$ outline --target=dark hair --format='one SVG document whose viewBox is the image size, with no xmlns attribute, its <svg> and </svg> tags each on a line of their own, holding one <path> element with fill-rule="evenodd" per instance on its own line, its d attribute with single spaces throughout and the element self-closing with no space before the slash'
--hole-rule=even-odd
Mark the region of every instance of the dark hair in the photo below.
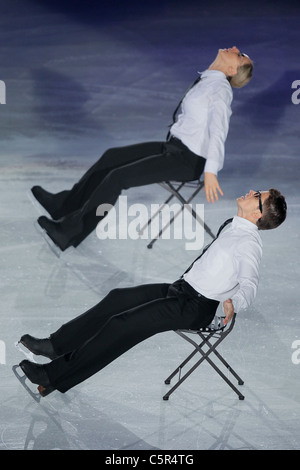
<svg viewBox="0 0 300 470">
<path fill-rule="evenodd" d="M 277 189 L 271 188 L 269 191 L 269 197 L 264 201 L 263 206 L 262 217 L 257 221 L 257 225 L 259 230 L 267 230 L 275 228 L 279 226 L 286 218 L 287 206 L 285 198 Z"/>
</svg>

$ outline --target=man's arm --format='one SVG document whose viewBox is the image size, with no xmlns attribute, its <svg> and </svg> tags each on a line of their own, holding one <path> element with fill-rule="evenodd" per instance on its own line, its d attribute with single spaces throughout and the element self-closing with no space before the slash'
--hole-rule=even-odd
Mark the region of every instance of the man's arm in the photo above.
<svg viewBox="0 0 300 470">
<path fill-rule="evenodd" d="M 232 296 L 231 299 L 235 311 L 237 314 L 241 310 L 249 307 L 255 299 L 257 292 L 259 280 L 259 269 L 262 253 L 262 245 L 254 241 L 250 243 L 244 241 L 236 247 L 235 258 L 238 268 L 237 273 L 237 277 L 239 288 Z"/>
<path fill-rule="evenodd" d="M 228 134 L 230 117 L 231 115 L 231 108 L 230 106 L 232 97 L 229 95 L 227 90 L 221 89 L 222 90 L 217 90 L 211 98 L 208 116 L 208 124 L 210 140 L 206 160 L 204 172 L 205 186 L 205 192 L 207 201 L 213 203 L 219 199 L 218 193 L 223 196 L 222 190 L 219 184 L 217 176 L 219 171 L 223 168 L 225 148 L 225 142 Z"/>
</svg>

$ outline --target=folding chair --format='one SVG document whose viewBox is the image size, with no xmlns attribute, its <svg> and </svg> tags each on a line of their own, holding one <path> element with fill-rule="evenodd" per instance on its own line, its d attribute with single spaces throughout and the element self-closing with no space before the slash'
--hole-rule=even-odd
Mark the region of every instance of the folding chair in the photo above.
<svg viewBox="0 0 300 470">
<path fill-rule="evenodd" d="M 195 349 L 174 371 L 165 381 L 165 384 L 170 384 L 173 377 L 178 373 L 178 381 L 163 397 L 164 400 L 168 400 L 170 396 L 195 369 L 205 360 L 210 364 L 238 396 L 240 400 L 244 400 L 245 397 L 241 393 L 222 371 L 216 365 L 209 356 L 213 354 L 217 357 L 230 373 L 235 377 L 238 382 L 238 385 L 243 385 L 244 382 L 225 360 L 217 350 L 218 345 L 221 343 L 232 330 L 234 328 L 236 313 L 229 324 L 225 326 L 223 323 L 223 317 L 216 316 L 213 322 L 208 327 L 197 330 L 176 330 L 175 332 L 184 339 L 193 345 Z M 187 365 L 192 358 L 199 352 L 202 357 L 181 377 L 182 368 Z M 194 341 L 189 335 L 195 335 L 199 336 L 201 340 L 200 344 Z"/>
<path fill-rule="evenodd" d="M 183 182 L 172 182 L 168 181 L 160 183 L 158 183 L 159 185 L 170 193 L 170 195 L 167 199 L 149 219 L 147 223 L 139 230 L 139 235 L 142 235 L 146 227 L 148 227 L 153 220 L 171 200 L 175 197 L 180 201 L 181 205 L 180 209 L 174 215 L 168 222 L 151 241 L 147 246 L 147 248 L 151 249 L 156 240 L 161 237 L 164 231 L 173 223 L 175 219 L 183 210 L 186 204 L 187 209 L 191 211 L 192 215 L 195 219 L 205 230 L 214 240 L 215 236 L 211 230 L 198 215 L 191 206 L 189 206 L 190 203 L 200 191 L 204 186 L 204 182 L 199 180 L 195 181 Z M 187 188 L 191 189 L 191 195 L 187 198 L 183 197 L 182 193 L 180 192 L 183 188 Z"/>
</svg>

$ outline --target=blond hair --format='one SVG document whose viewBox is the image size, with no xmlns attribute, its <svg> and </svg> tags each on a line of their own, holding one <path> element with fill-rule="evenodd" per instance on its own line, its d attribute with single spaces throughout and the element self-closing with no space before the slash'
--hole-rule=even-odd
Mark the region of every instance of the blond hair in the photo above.
<svg viewBox="0 0 300 470">
<path fill-rule="evenodd" d="M 232 77 L 229 78 L 230 83 L 233 88 L 241 88 L 244 86 L 251 80 L 253 71 L 253 63 L 252 61 L 249 63 L 247 63 L 243 65 L 238 68 L 237 74 Z"/>
</svg>

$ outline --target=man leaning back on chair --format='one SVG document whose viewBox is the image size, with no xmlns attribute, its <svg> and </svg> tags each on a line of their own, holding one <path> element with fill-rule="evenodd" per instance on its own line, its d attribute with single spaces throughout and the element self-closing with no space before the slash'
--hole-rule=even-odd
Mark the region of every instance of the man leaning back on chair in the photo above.
<svg viewBox="0 0 300 470">
<path fill-rule="evenodd" d="M 237 199 L 237 214 L 203 253 L 181 277 L 173 283 L 148 284 L 135 287 L 113 289 L 96 305 L 81 315 L 67 322 L 47 338 L 38 339 L 28 334 L 22 335 L 20 342 L 33 353 L 49 358 L 51 362 L 41 365 L 24 359 L 19 365 L 30 381 L 36 384 L 41 395 L 45 396 L 55 390 L 64 393 L 102 369 L 137 344 L 158 333 L 171 330 L 184 329 L 197 329 L 209 325 L 214 317 L 219 303 L 222 302 L 225 315 L 225 325 L 232 319 L 234 312 L 238 313 L 252 303 L 256 295 L 259 279 L 259 269 L 262 253 L 262 243 L 259 230 L 269 230 L 277 227 L 285 220 L 287 207 L 284 196 L 275 188 L 264 191 L 251 190 L 245 195 Z"/>
</svg>

